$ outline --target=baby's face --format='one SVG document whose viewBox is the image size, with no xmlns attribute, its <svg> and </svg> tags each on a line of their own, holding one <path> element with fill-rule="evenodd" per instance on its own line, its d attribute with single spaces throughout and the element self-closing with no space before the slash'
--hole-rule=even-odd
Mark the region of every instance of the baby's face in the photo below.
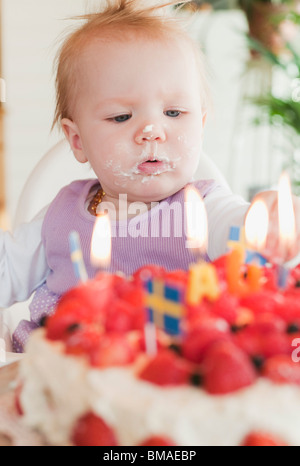
<svg viewBox="0 0 300 466">
<path fill-rule="evenodd" d="M 81 67 L 79 75 L 80 84 L 73 121 L 64 119 L 62 123 L 77 159 L 82 162 L 89 161 L 106 193 L 117 198 L 120 193 L 127 193 L 129 201 L 151 202 L 160 200 L 172 195 L 191 181 L 196 170 L 201 152 L 203 123 L 205 118 L 201 105 L 201 85 L 194 52 L 190 46 L 174 39 L 170 42 L 145 40 L 137 37 L 137 40 L 115 41 L 107 43 L 95 40 L 90 44 L 80 62 Z"/>
</svg>

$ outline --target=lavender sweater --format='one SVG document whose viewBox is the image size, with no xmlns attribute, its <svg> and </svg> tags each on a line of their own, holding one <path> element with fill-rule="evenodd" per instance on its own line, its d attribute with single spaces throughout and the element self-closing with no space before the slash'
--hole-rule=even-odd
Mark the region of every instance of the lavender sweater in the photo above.
<svg viewBox="0 0 300 466">
<path fill-rule="evenodd" d="M 74 273 L 73 266 L 70 258 L 69 237 L 71 230 L 79 232 L 83 256 L 89 278 L 94 277 L 97 270 L 91 265 L 90 260 L 91 241 L 95 219 L 86 209 L 86 200 L 90 191 L 98 182 L 94 179 L 75 181 L 61 190 L 50 206 L 44 219 L 42 230 L 42 239 L 48 264 L 51 271 L 46 281 L 36 292 L 30 306 L 31 321 L 21 321 L 13 336 L 13 350 L 21 353 L 31 331 L 39 326 L 41 318 L 52 313 L 60 296 L 78 283 Z M 187 270 L 190 264 L 194 259 L 192 252 L 186 248 L 186 240 L 184 224 L 184 189 L 153 206 L 151 210 L 128 220 L 112 221 L 112 253 L 109 271 L 113 273 L 119 271 L 129 275 L 145 264 L 155 264 L 163 266 L 168 270 L 183 269 Z M 215 181 L 198 181 L 193 184 L 199 191 L 203 198 L 216 187 Z"/>
</svg>

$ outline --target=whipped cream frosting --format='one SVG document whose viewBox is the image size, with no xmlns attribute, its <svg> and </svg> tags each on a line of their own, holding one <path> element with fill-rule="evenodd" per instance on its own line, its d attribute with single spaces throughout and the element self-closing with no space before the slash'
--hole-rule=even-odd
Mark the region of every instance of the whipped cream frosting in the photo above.
<svg viewBox="0 0 300 466">
<path fill-rule="evenodd" d="M 150 435 L 164 435 L 169 437 L 180 446 L 194 446 L 199 445 L 216 446 L 239 445 L 250 431 L 258 430 L 279 436 L 291 445 L 300 445 L 300 388 L 292 385 L 276 385 L 264 378 L 258 378 L 257 382 L 249 387 L 227 395 L 210 395 L 200 388 L 191 386 L 169 387 L 162 387 L 137 379 L 133 367 L 111 368 L 102 370 L 90 368 L 83 359 L 63 354 L 61 343 L 48 341 L 44 338 L 43 329 L 38 329 L 32 336 L 28 344 L 26 357 L 22 360 L 20 374 L 23 384 L 21 402 L 24 410 L 23 423 L 42 432 L 51 444 L 60 445 L 70 445 L 70 438 L 76 419 L 90 410 L 103 417 L 115 431 L 120 445 L 127 446 L 137 445 Z"/>
</svg>

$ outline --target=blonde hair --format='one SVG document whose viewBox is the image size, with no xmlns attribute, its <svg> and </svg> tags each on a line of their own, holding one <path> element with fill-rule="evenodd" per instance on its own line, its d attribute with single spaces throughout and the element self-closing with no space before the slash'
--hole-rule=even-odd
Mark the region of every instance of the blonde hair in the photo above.
<svg viewBox="0 0 300 466">
<path fill-rule="evenodd" d="M 172 36 L 179 37 L 181 36 L 195 46 L 185 30 L 182 20 L 173 11 L 172 15 L 167 12 L 167 7 L 178 5 L 178 0 L 165 1 L 161 4 L 156 3 L 149 6 L 150 0 L 107 0 L 104 9 L 98 12 L 77 17 L 76 19 L 84 20 L 84 24 L 70 34 L 64 41 L 57 54 L 55 62 L 56 68 L 56 106 L 52 128 L 64 118 L 72 119 L 72 97 L 76 94 L 77 84 L 78 65 L 80 54 L 92 38 L 101 38 L 107 40 L 113 39 L 122 40 L 125 33 L 142 33 L 147 37 L 154 39 Z M 209 93 L 203 56 L 198 49 L 196 54 L 200 75 L 203 97 L 203 103 L 206 108 Z M 191 0 L 182 0 L 180 4 L 189 3 Z"/>
</svg>

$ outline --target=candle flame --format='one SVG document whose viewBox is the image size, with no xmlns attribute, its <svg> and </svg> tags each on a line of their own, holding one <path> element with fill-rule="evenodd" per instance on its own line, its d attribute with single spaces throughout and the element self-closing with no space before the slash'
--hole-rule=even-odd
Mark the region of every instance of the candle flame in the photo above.
<svg viewBox="0 0 300 466">
<path fill-rule="evenodd" d="M 108 214 L 102 214 L 98 215 L 94 226 L 93 234 L 91 244 L 91 263 L 95 266 L 103 268 L 107 267 L 110 263 L 111 257 L 111 227 L 109 218 Z"/>
<path fill-rule="evenodd" d="M 208 224 L 207 215 L 204 203 L 202 198 L 197 190 L 190 186 L 186 189 L 185 198 L 185 204 L 187 236 L 188 240 L 187 243 L 187 247 L 191 248 L 201 253 L 205 252 L 207 247 L 208 231 Z"/>
<path fill-rule="evenodd" d="M 251 206 L 247 214 L 245 222 L 245 235 L 246 241 L 249 246 L 256 251 L 262 251 L 266 245 L 266 241 L 268 232 L 269 218 L 268 210 L 266 204 L 261 200 L 255 200 Z"/>
<path fill-rule="evenodd" d="M 281 176 L 279 181 L 278 194 L 278 205 L 279 227 L 280 249 L 281 255 L 284 259 L 286 261 L 290 253 L 295 245 L 296 237 L 296 226 L 295 215 L 292 196 L 291 186 L 288 174 L 284 171 Z"/>
</svg>

